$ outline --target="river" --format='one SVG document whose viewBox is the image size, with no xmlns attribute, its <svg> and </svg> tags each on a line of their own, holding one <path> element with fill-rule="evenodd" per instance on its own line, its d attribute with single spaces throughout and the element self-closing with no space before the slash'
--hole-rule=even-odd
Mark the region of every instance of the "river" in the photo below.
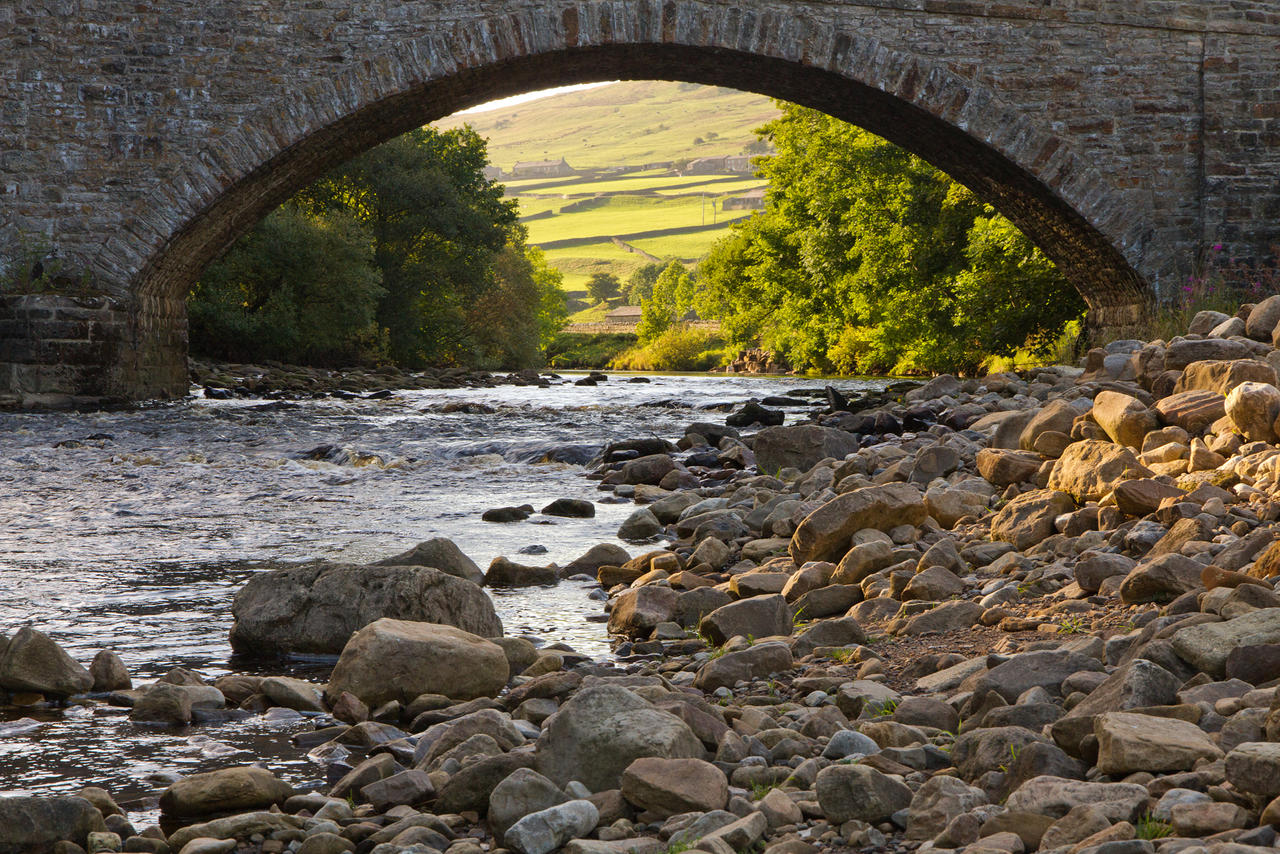
<svg viewBox="0 0 1280 854">
<path fill-rule="evenodd" d="M 46 632 L 85 666 L 100 648 L 121 655 L 137 683 L 180 664 L 210 678 L 229 672 L 281 672 L 281 666 L 232 661 L 228 638 L 232 594 L 262 565 L 323 559 L 363 562 L 387 557 L 435 536 L 451 537 L 482 569 L 498 554 L 531 564 L 566 563 L 600 542 L 613 542 L 618 525 L 635 507 L 596 489 L 581 464 L 547 460 L 584 460 L 609 441 L 642 436 L 678 437 L 691 421 L 723 421 L 726 405 L 822 384 L 795 379 L 656 375 L 646 384 L 616 376 L 597 386 L 518 387 L 400 392 L 385 400 L 215 401 L 202 399 L 110 412 L 0 415 L 0 631 L 9 634 L 25 623 Z M 156 789 L 168 776 L 264 758 L 290 783 L 307 783 L 321 771 L 286 739 L 307 724 L 293 717 L 257 716 L 244 721 L 174 730 L 132 725 L 123 709 L 93 703 L 58 709 L 0 709 L 0 795 L 70 793 L 85 785 L 101 785 L 123 801 L 136 821 L 154 819 Z M 563 642 L 598 659 L 610 653 L 603 625 L 585 618 L 601 612 L 592 585 L 567 580 L 554 587 L 491 592 L 507 633 Z M 478 516 L 489 507 L 529 503 L 538 508 L 561 496 L 598 501 L 593 520 L 534 516 L 523 523 L 485 524 Z M 325 662 L 298 662 L 290 670 L 323 682 Z M 883 385 L 873 381 L 844 380 L 834 384 L 848 393 Z M 462 402 L 493 411 L 456 411 Z"/>
</svg>

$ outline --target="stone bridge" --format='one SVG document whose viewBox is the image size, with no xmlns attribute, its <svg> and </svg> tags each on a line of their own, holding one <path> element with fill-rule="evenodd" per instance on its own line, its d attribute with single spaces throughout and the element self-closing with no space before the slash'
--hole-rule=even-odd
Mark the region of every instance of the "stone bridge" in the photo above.
<svg viewBox="0 0 1280 854">
<path fill-rule="evenodd" d="M 1138 319 L 1155 294 L 1176 290 L 1205 258 L 1264 259 L 1280 236 L 1280 12 L 1271 0 L 587 0 L 12 0 L 0 10 L 0 395 L 178 396 L 186 392 L 185 296 L 205 264 L 288 196 L 343 160 L 408 129 L 492 98 L 563 84 L 614 79 L 671 79 L 751 90 L 812 106 L 881 134 L 948 171 L 1012 219 L 1056 261 L 1086 297 L 1095 325 L 1121 327 Z"/>
</svg>

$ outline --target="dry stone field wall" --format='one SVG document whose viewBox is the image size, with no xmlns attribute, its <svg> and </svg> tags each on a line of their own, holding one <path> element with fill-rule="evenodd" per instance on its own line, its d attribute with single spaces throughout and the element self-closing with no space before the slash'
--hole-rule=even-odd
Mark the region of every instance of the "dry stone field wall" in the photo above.
<svg viewBox="0 0 1280 854">
<path fill-rule="evenodd" d="M 669 78 L 750 89 L 815 106 L 903 143 L 973 187 L 1023 227 L 1077 282 L 1102 326 L 1131 323 L 1153 288 L 1176 287 L 1206 245 L 1222 242 L 1240 258 L 1265 254 L 1276 236 L 1277 69 L 1272 56 L 1280 21 L 1265 2 L 1014 1 L 998 4 L 929 0 L 794 3 L 615 0 L 608 2 L 376 2 L 372 0 L 177 0 L 125 5 L 84 0 L 21 0 L 0 9 L 0 253 L 7 289 L 94 295 L 119 322 L 87 320 L 65 299 L 7 300 L 0 310 L 0 392 L 176 395 L 185 390 L 185 293 L 204 265 L 273 206 L 333 165 L 395 134 L 486 99 L 559 84 L 613 78 Z M 35 255 L 50 273 L 28 284 Z"/>
</svg>

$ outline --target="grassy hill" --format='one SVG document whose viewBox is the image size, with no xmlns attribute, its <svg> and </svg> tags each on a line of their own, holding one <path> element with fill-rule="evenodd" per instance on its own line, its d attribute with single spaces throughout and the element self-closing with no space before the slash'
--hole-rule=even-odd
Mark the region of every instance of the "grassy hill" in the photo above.
<svg viewBox="0 0 1280 854">
<path fill-rule="evenodd" d="M 576 169 L 601 169 L 618 165 L 742 153 L 742 148 L 755 139 L 752 130 L 778 115 L 771 99 L 750 93 L 686 83 L 644 81 L 616 83 L 598 88 L 561 94 L 499 110 L 451 116 L 434 124 L 443 129 L 469 124 L 489 141 L 490 162 L 508 171 L 517 161 L 565 158 Z"/>
<path fill-rule="evenodd" d="M 674 169 L 642 169 L 647 164 L 740 154 L 756 139 L 753 130 L 779 114 L 771 99 L 734 90 L 679 83 L 645 81 L 618 83 L 594 89 L 566 93 L 487 112 L 452 116 L 435 124 L 443 129 L 468 124 L 489 141 L 490 162 L 508 172 L 519 161 L 564 159 L 583 175 L 504 180 L 508 196 L 519 200 L 531 243 L 545 247 L 549 261 L 564 273 L 566 290 L 574 297 L 585 297 L 585 284 L 593 272 L 611 272 L 624 280 L 642 264 L 676 258 L 691 264 L 700 260 L 733 220 L 749 214 L 747 210 L 724 210 L 724 200 L 764 186 L 750 174 L 685 175 Z M 574 320 L 598 320 L 606 308 L 598 305 Z"/>
</svg>

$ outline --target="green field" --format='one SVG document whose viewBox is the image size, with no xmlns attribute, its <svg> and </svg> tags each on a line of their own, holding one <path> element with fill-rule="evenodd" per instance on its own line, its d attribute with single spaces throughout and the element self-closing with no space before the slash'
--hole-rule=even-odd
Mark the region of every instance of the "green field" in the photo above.
<svg viewBox="0 0 1280 854">
<path fill-rule="evenodd" d="M 434 123 L 440 129 L 470 125 L 489 141 L 490 162 L 508 171 L 519 161 L 564 158 L 577 169 L 598 169 L 702 157 L 739 154 L 744 146 L 755 139 L 753 130 L 779 114 L 771 99 L 750 93 L 686 83 L 643 81 L 618 83 L 594 89 L 572 92 L 487 112 L 451 116 Z"/>
<path fill-rule="evenodd" d="M 561 271 L 567 295 L 584 301 L 586 285 L 593 273 L 610 272 L 623 281 L 653 258 L 624 250 L 610 239 L 616 237 L 662 261 L 676 259 L 695 265 L 726 232 L 731 221 L 750 215 L 750 211 L 719 209 L 723 198 L 765 186 L 763 180 L 743 174 L 681 175 L 668 168 L 642 170 L 645 164 L 745 153 L 756 140 L 753 130 L 777 116 L 778 110 L 769 98 L 732 90 L 666 82 L 629 82 L 562 94 L 493 111 L 447 118 L 435 124 L 443 129 L 468 124 L 488 140 L 490 162 L 508 171 L 518 161 L 565 159 L 575 169 L 602 174 L 502 181 L 508 197 L 518 199 L 521 217 L 539 216 L 524 221 L 531 245 L 553 244 L 546 251 L 548 262 Z M 596 306 L 572 318 L 582 323 L 600 319 L 605 309 Z M 697 227 L 697 232 L 645 237 L 646 232 Z M 602 173 L 624 166 L 638 171 Z M 560 211 L 585 201 L 584 209 Z M 556 243 L 582 240 L 580 244 L 565 246 Z"/>
</svg>

